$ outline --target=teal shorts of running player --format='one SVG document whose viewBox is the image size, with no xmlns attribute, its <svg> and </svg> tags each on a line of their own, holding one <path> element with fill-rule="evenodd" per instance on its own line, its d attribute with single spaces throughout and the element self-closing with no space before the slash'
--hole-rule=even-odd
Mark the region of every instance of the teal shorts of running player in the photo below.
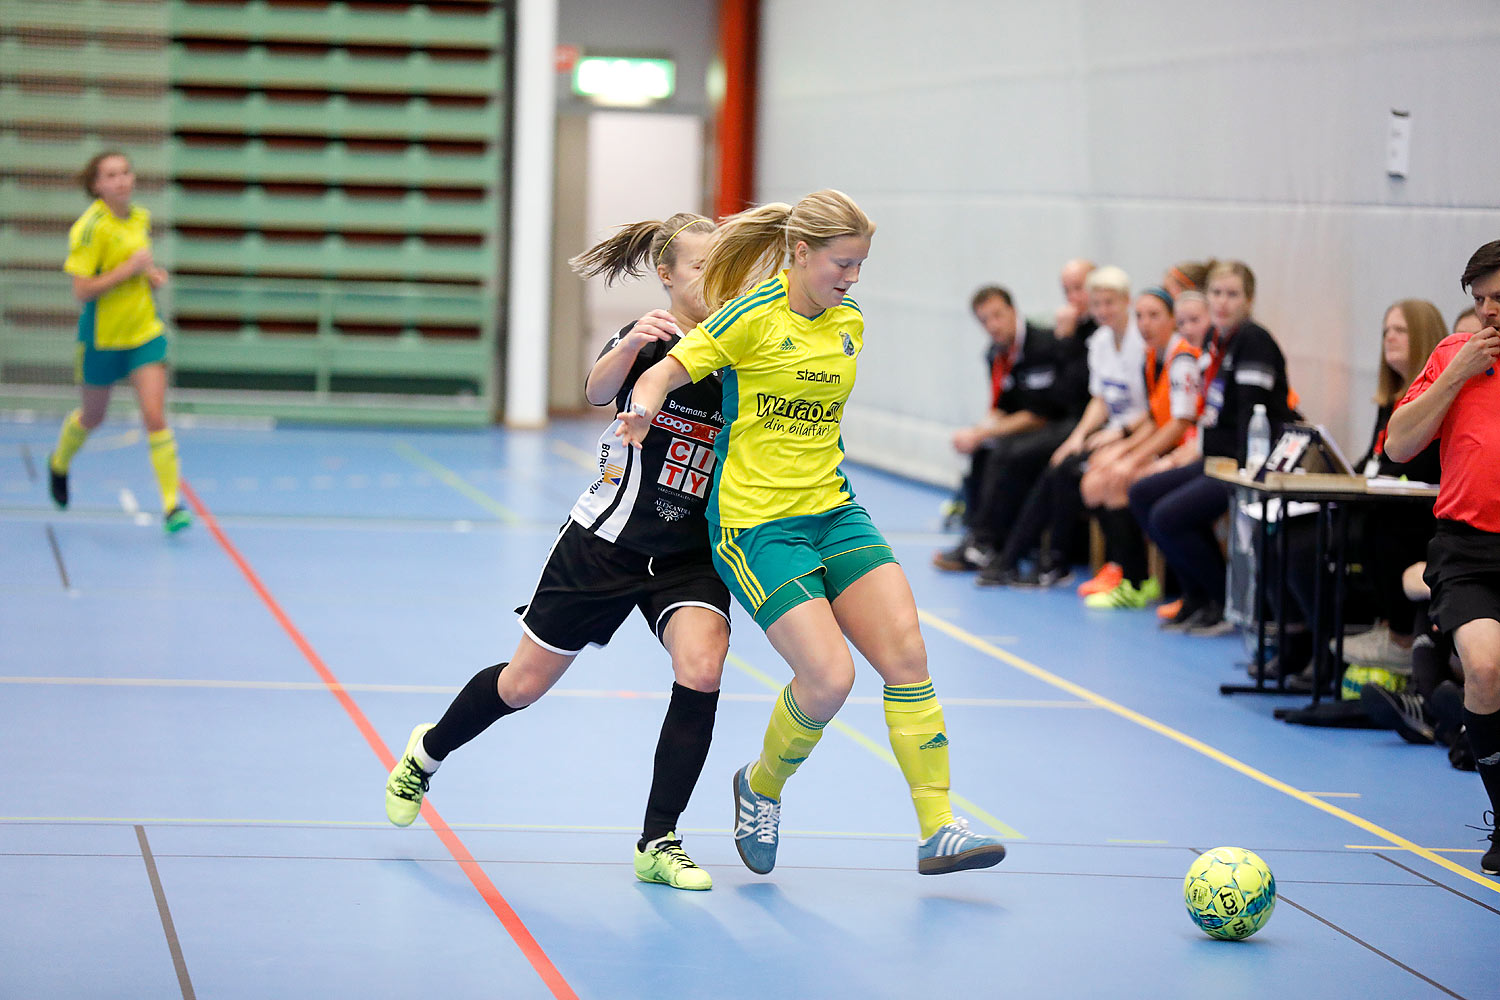
<svg viewBox="0 0 1500 1000">
<path fill-rule="evenodd" d="M 854 582 L 877 566 L 896 561 L 889 545 L 859 504 L 850 502 L 822 514 L 786 517 L 741 530 L 710 525 L 715 568 L 738 602 L 749 611 L 758 625 L 765 630 L 790 608 L 818 597 L 833 601 Z"/>
<path fill-rule="evenodd" d="M 76 378 L 81 384 L 98 387 L 109 386 L 125 378 L 134 370 L 149 364 L 164 361 L 167 351 L 167 340 L 164 334 L 131 348 L 115 350 L 99 350 L 86 341 L 77 344 Z"/>
</svg>

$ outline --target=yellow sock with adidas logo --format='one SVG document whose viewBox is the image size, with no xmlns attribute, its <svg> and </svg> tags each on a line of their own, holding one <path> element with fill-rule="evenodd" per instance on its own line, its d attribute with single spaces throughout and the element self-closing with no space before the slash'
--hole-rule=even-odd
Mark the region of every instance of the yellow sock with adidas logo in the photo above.
<svg viewBox="0 0 1500 1000">
<path fill-rule="evenodd" d="M 883 701 L 892 750 L 909 785 L 924 841 L 944 825 L 954 820 L 949 797 L 950 779 L 948 744 L 942 710 L 929 679 L 917 683 L 885 686 Z"/>
<path fill-rule="evenodd" d="M 81 423 L 79 410 L 74 409 L 64 420 L 57 443 L 49 461 L 49 466 L 52 472 L 62 476 L 68 472 L 71 461 L 86 440 L 89 432 Z"/>
<path fill-rule="evenodd" d="M 762 754 L 749 771 L 746 779 L 754 792 L 779 800 L 785 783 L 812 751 L 822 736 L 826 723 L 814 722 L 798 708 L 789 683 L 777 700 L 764 738 Z"/>
<path fill-rule="evenodd" d="M 178 506 L 179 482 L 180 475 L 178 453 L 173 433 L 168 427 L 148 434 L 150 460 L 160 489 L 164 513 Z"/>
</svg>

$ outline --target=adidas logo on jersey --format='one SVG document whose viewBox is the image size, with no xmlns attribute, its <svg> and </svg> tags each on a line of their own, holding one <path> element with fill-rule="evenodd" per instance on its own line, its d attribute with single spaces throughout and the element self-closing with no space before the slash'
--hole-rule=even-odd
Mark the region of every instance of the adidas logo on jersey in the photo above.
<svg viewBox="0 0 1500 1000">
<path fill-rule="evenodd" d="M 779 345 L 779 350 L 784 351 L 793 351 L 797 349 L 795 344 L 789 336 Z"/>
</svg>

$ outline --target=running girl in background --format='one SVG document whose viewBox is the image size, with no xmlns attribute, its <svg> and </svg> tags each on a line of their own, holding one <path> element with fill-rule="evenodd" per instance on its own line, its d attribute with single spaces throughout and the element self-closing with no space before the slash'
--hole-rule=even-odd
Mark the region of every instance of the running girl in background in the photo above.
<svg viewBox="0 0 1500 1000">
<path fill-rule="evenodd" d="M 161 494 L 165 530 L 173 533 L 191 524 L 191 515 L 179 503 L 180 470 L 177 446 L 165 414 L 167 342 L 150 293 L 168 282 L 168 273 L 153 262 L 149 211 L 131 202 L 136 180 L 129 159 L 121 152 L 109 151 L 92 156 L 80 174 L 81 186 L 95 200 L 70 229 L 68 254 L 62 269 L 72 277 L 73 294 L 83 305 L 78 324 L 76 376 L 81 389 L 82 406 L 66 416 L 56 445 L 49 458 L 50 494 L 59 510 L 68 507 L 70 463 L 90 433 L 105 420 L 113 384 L 127 377 L 135 391 L 148 437 L 149 456 Z"/>
<path fill-rule="evenodd" d="M 717 461 L 708 513 L 716 568 L 795 674 L 776 702 L 759 757 L 735 773 L 736 845 L 747 868 L 764 875 L 775 867 L 783 786 L 810 754 L 851 690 L 855 669 L 846 636 L 882 676 L 891 746 L 910 787 L 921 830 L 917 870 L 928 875 L 991 866 L 1006 852 L 999 840 L 974 833 L 950 811 L 947 730 L 932 685 L 912 591 L 888 544 L 872 524 L 841 467 L 840 417 L 853 386 L 863 338 L 863 314 L 846 292 L 857 282 L 876 226 L 848 196 L 823 189 L 792 206 L 773 202 L 726 219 L 704 265 L 704 298 L 716 311 L 639 380 L 631 406 L 620 414 L 620 436 L 631 445 L 644 445 L 664 397 L 722 371 L 722 407 L 728 426 L 716 444 Z"/>
<path fill-rule="evenodd" d="M 717 378 L 670 394 L 661 420 L 638 449 L 622 446 L 611 427 L 600 440 L 600 477 L 577 500 L 550 551 L 528 604 L 517 609 L 523 634 L 511 660 L 480 671 L 466 684 L 437 723 L 416 726 L 386 785 L 386 814 L 395 825 L 408 826 L 417 816 L 431 776 L 448 755 L 503 717 L 532 704 L 552 687 L 586 645 L 605 646 L 633 608 L 639 610 L 670 655 L 675 681 L 659 739 L 642 832 L 634 851 L 637 878 L 695 891 L 711 889 L 712 877 L 688 858 L 675 829 L 700 774 L 710 744 L 729 632 L 729 596 L 709 556 L 704 511 L 715 458 L 712 448 L 722 425 Z M 570 262 L 584 277 L 638 275 L 650 264 L 669 296 L 670 311 L 654 310 L 610 339 L 588 376 L 585 394 L 592 404 L 627 408 L 638 377 L 708 315 L 696 282 L 715 224 L 700 216 L 683 212 L 666 220 L 635 223 Z"/>
</svg>

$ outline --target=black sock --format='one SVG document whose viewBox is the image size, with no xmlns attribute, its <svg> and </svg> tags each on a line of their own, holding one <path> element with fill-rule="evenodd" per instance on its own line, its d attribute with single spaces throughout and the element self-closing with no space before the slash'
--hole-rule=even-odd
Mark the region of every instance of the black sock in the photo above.
<svg viewBox="0 0 1500 1000">
<path fill-rule="evenodd" d="M 652 785 L 649 793 L 642 834 L 637 848 L 643 850 L 647 842 L 657 839 L 674 830 L 701 773 L 710 746 L 719 692 L 699 692 L 674 682 L 666 715 L 663 722 L 655 755 Z"/>
<path fill-rule="evenodd" d="M 1500 817 L 1500 711 L 1479 715 L 1466 707 L 1463 712 L 1466 731 L 1479 773 L 1490 800 L 1491 809 Z"/>
<path fill-rule="evenodd" d="M 1138 586 L 1145 581 L 1149 573 L 1147 552 L 1141 531 L 1129 509 L 1105 510 L 1102 519 L 1107 538 L 1113 538 L 1111 547 L 1116 554 L 1124 579 Z"/>
<path fill-rule="evenodd" d="M 517 710 L 504 702 L 498 694 L 497 681 L 501 671 L 507 664 L 503 663 L 485 668 L 474 675 L 454 699 L 437 724 L 423 736 L 422 742 L 424 751 L 436 761 L 442 761 L 454 750 L 472 740 L 500 718 Z"/>
</svg>

